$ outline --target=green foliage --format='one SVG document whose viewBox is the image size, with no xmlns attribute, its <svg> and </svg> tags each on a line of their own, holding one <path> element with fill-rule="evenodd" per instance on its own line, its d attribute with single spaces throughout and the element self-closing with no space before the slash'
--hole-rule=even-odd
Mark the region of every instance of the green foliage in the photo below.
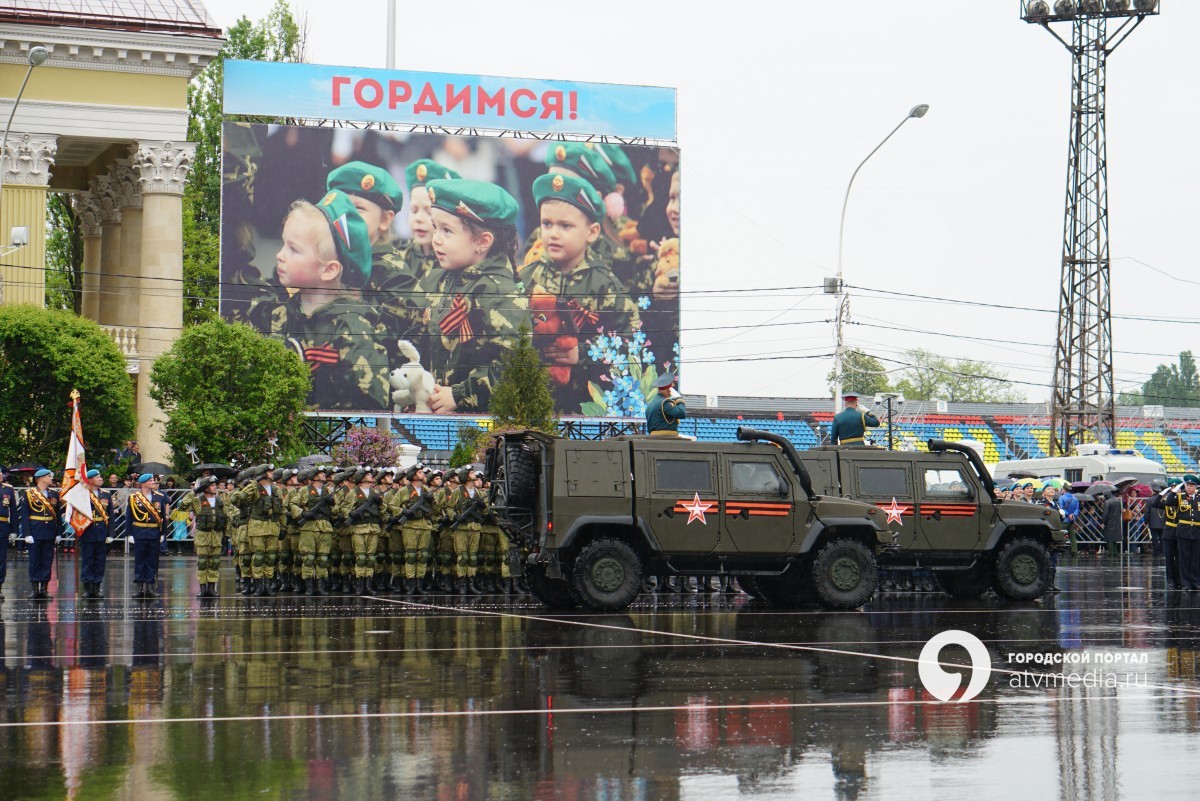
<svg viewBox="0 0 1200 801">
<path fill-rule="evenodd" d="M 350 428 L 341 442 L 333 448 L 331 458 L 338 467 L 346 467 L 359 465 L 371 467 L 390 467 L 399 464 L 400 452 L 394 439 L 384 429 L 361 426 Z"/>
<path fill-rule="evenodd" d="M 1130 405 L 1158 405 L 1178 407 L 1200 407 L 1200 376 L 1198 376 L 1196 361 L 1191 351 L 1182 351 L 1179 356 L 1178 364 L 1160 364 L 1148 380 L 1142 386 L 1140 392 L 1122 393 L 1119 399 L 1120 403 Z"/>
<path fill-rule="evenodd" d="M 944 399 L 952 402 L 1007 403 L 1022 402 L 1025 396 L 1008 381 L 1006 374 L 983 362 L 961 359 L 947 359 L 929 351 L 917 349 L 905 352 L 903 359 L 911 365 L 902 372 L 903 378 L 896 383 L 895 389 L 909 400 L 925 400 Z"/>
<path fill-rule="evenodd" d="M 464 466 L 480 461 L 479 457 L 489 442 L 488 432 L 476 425 L 463 425 L 458 428 L 458 438 L 449 460 L 449 467 L 454 468 Z"/>
<path fill-rule="evenodd" d="M 30 461 L 57 466 L 65 460 L 70 428 L 70 391 L 77 388 L 81 395 L 81 417 L 87 449 L 92 461 L 101 462 L 133 436 L 136 426 L 134 389 L 125 368 L 125 359 L 110 337 L 96 324 L 68 312 L 25 305 L 0 306 L 0 464 Z"/>
<path fill-rule="evenodd" d="M 493 389 L 489 410 L 498 429 L 527 428 L 552 433 L 556 430 L 554 416 L 554 401 L 550 386 L 550 378 L 538 351 L 533 345 L 529 326 L 523 323 L 514 344 L 502 357 L 500 377 Z"/>
<path fill-rule="evenodd" d="M 870 355 L 856 350 L 848 350 L 843 361 L 842 392 L 856 392 L 864 398 L 872 398 L 874 395 L 892 391 L 882 361 Z M 831 395 L 835 390 L 834 383 L 837 373 L 832 369 L 827 377 Z"/>
<path fill-rule="evenodd" d="M 173 451 L 176 466 L 184 471 L 191 464 L 185 446 L 195 444 L 200 461 L 229 462 L 244 465 L 270 461 L 281 463 L 297 458 L 307 451 L 302 436 L 303 414 L 312 382 L 306 364 L 281 342 L 263 337 L 248 326 L 215 320 L 186 329 L 169 350 L 155 361 L 150 378 L 150 394 L 167 416 L 163 438 Z M 276 451 L 270 454 L 269 437 L 277 437 Z"/>
<path fill-rule="evenodd" d="M 45 301 L 48 308 L 70 311 L 77 314 L 81 311 L 82 288 L 83 240 L 77 218 L 65 194 L 51 193 L 47 195 Z"/>
<path fill-rule="evenodd" d="M 225 58 L 280 62 L 299 62 L 304 60 L 305 32 L 294 17 L 286 0 L 277 0 L 267 16 L 255 24 L 244 15 L 225 31 L 226 41 L 220 52 L 196 77 L 189 86 L 187 99 L 189 112 L 188 139 L 197 143 L 192 173 L 184 194 L 184 253 L 185 325 L 196 325 L 212 319 L 217 314 L 220 218 L 223 63 Z"/>
</svg>

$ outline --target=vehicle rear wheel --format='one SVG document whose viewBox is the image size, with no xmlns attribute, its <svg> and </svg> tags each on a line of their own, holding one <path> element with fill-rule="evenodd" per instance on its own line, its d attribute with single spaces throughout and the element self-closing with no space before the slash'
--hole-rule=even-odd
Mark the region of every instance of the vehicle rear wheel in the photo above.
<svg viewBox="0 0 1200 801">
<path fill-rule="evenodd" d="M 584 547 L 574 561 L 569 583 L 572 595 L 579 604 L 595 610 L 610 611 L 625 609 L 636 597 L 642 588 L 643 572 L 642 560 L 632 546 L 622 540 L 606 538 L 597 540 Z"/>
<path fill-rule="evenodd" d="M 874 594 L 878 580 L 876 559 L 870 549 L 857 540 L 839 539 L 822 546 L 813 560 L 811 574 L 813 586 L 820 604 L 828 609 L 843 610 L 856 609 L 870 601 Z"/>
<path fill-rule="evenodd" d="M 941 590 L 953 598 L 965 600 L 974 600 L 979 598 L 986 592 L 989 587 L 986 570 L 978 566 L 964 571 L 935 571 L 935 578 Z"/>
<path fill-rule="evenodd" d="M 572 597 L 568 583 L 564 580 L 550 578 L 546 576 L 545 564 L 525 564 L 524 569 L 524 575 L 531 594 L 549 609 L 571 609 L 577 606 L 576 600 Z"/>
<path fill-rule="evenodd" d="M 1016 601 L 1029 601 L 1041 597 L 1049 587 L 1052 572 L 1049 554 L 1042 543 L 1031 538 L 1023 537 L 1008 542 L 997 555 L 993 571 L 993 583 L 997 593 L 1006 599 Z"/>
</svg>

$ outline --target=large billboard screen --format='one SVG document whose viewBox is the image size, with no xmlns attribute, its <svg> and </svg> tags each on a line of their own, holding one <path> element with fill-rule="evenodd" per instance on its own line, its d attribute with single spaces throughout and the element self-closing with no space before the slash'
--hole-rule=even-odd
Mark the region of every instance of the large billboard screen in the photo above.
<svg viewBox="0 0 1200 801">
<path fill-rule="evenodd" d="M 309 365 L 315 382 L 310 405 L 325 412 L 376 412 L 487 413 L 499 363 L 520 325 L 527 325 L 549 371 L 559 414 L 588 416 L 641 415 L 654 381 L 666 371 L 677 371 L 679 347 L 679 158 L 677 149 L 520 138 L 471 137 L 327 127 L 306 127 L 226 122 L 224 131 L 221 264 L 221 314 L 227 320 L 244 322 L 290 345 Z M 354 247 L 356 231 L 366 231 L 371 249 Z"/>
</svg>

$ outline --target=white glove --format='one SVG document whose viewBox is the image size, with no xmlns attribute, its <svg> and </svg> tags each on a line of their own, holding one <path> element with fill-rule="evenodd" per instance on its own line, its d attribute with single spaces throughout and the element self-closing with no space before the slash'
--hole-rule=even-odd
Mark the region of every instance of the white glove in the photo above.
<svg viewBox="0 0 1200 801">
<path fill-rule="evenodd" d="M 34 542 L 34 538 L 31 536 L 26 536 L 24 541 L 28 544 L 32 545 Z"/>
<path fill-rule="evenodd" d="M 160 544 L 164 542 L 165 540 L 165 536 L 160 536 L 159 541 L 160 539 Z"/>
<path fill-rule="evenodd" d="M 132 544 L 135 540 L 133 536 L 129 535 L 127 538 L 128 543 Z"/>
<path fill-rule="evenodd" d="M 15 545 L 18 538 L 16 534 L 12 533 L 9 538 L 9 545 Z"/>
<path fill-rule="evenodd" d="M 111 544 L 113 541 L 113 537 L 110 536 L 105 539 L 105 544 Z"/>
</svg>

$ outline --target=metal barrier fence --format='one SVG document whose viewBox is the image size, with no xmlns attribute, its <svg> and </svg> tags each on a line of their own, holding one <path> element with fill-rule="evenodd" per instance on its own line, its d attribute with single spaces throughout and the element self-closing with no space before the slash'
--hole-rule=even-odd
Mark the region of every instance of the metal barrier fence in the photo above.
<svg viewBox="0 0 1200 801">
<path fill-rule="evenodd" d="M 1076 522 L 1075 532 L 1077 542 L 1081 544 L 1100 544 L 1104 542 L 1103 510 L 1104 502 L 1086 499 L 1081 495 L 1076 495 L 1080 500 L 1080 512 Z M 1133 512 L 1132 519 L 1128 521 L 1128 542 L 1134 545 L 1149 544 L 1151 540 L 1148 524 L 1148 499 L 1136 498 L 1127 504 L 1126 508 Z"/>
<path fill-rule="evenodd" d="M 126 513 L 126 501 L 132 490 L 119 490 L 114 490 L 114 514 L 110 522 L 110 530 L 115 540 L 127 536 Z M 194 520 L 173 521 L 168 524 L 165 544 L 170 545 L 191 547 L 194 537 Z M 172 505 L 191 490 L 189 489 L 160 490 Z M 75 539 L 73 535 L 67 534 L 58 538 L 57 544 L 66 548 L 74 545 Z M 16 495 L 23 496 L 27 492 L 27 488 L 15 488 Z M 22 496 L 21 504 L 25 502 Z"/>
</svg>

